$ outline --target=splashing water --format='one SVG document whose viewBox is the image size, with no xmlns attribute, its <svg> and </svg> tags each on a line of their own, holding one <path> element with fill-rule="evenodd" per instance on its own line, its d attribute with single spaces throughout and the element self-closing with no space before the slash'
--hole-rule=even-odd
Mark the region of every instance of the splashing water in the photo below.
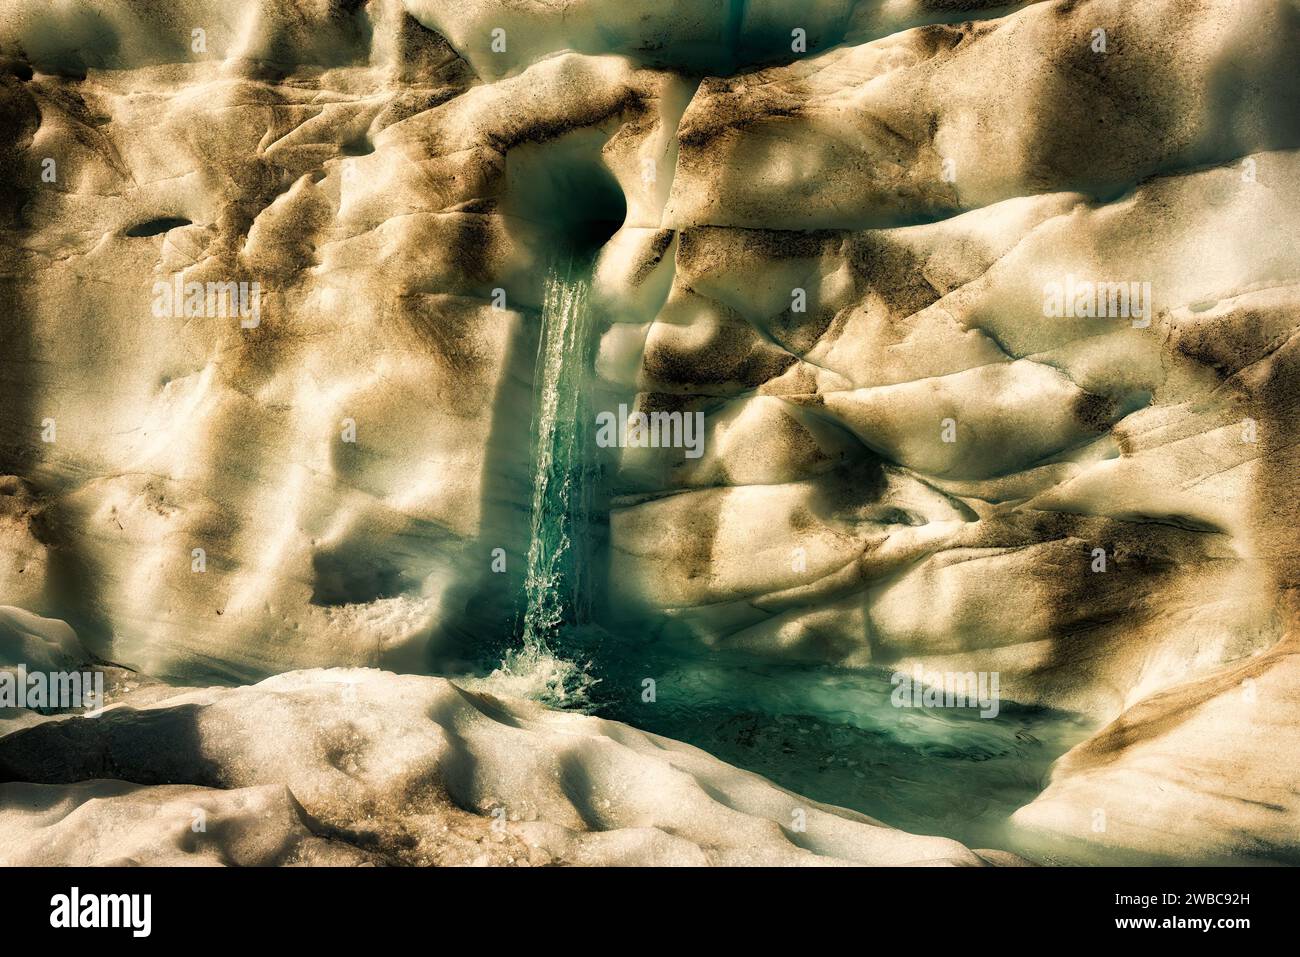
<svg viewBox="0 0 1300 957">
<path fill-rule="evenodd" d="M 551 268 L 546 283 L 538 350 L 533 420 L 534 466 L 530 534 L 525 581 L 522 647 L 508 652 L 493 678 L 500 691 L 530 697 L 555 706 L 584 708 L 593 682 L 588 665 L 578 665 L 558 655 L 561 629 L 583 625 L 591 617 L 587 551 L 593 469 L 585 392 L 592 364 L 593 320 L 587 302 L 591 281 L 569 261 Z"/>
</svg>

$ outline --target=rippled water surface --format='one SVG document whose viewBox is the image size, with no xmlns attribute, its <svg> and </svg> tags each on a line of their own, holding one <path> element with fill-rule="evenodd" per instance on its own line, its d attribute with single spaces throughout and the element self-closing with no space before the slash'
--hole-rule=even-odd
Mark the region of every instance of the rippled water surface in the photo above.
<svg viewBox="0 0 1300 957">
<path fill-rule="evenodd" d="M 1011 813 L 1040 793 L 1052 761 L 1088 736 L 1093 724 L 1070 714 L 1003 703 L 996 717 L 981 718 L 977 709 L 894 707 L 889 673 L 877 671 L 854 672 L 661 646 L 647 649 L 609 634 L 593 640 L 591 630 L 570 638 L 567 649 L 590 661 L 592 711 L 697 746 L 728 762 L 760 774 L 814 800 L 849 808 L 909 831 L 952 837 L 970 846 L 1015 849 L 1004 824 Z M 646 677 L 654 678 L 654 702 L 644 701 Z"/>
</svg>

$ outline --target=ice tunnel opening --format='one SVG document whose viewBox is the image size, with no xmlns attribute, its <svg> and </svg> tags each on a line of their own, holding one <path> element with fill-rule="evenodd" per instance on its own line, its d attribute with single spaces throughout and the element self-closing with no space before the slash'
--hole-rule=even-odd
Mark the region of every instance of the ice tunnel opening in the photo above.
<svg viewBox="0 0 1300 957">
<path fill-rule="evenodd" d="M 589 270 L 596 256 L 627 218 L 627 203 L 621 186 L 600 156 L 606 138 L 596 130 L 580 130 L 544 143 L 529 143 L 512 150 L 507 161 L 506 213 L 542 233 L 556 260 L 568 259 L 578 268 Z"/>
</svg>

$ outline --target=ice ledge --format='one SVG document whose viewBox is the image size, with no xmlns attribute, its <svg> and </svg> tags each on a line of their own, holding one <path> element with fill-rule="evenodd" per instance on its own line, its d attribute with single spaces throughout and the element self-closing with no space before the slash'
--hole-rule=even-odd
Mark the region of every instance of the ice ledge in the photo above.
<svg viewBox="0 0 1300 957">
<path fill-rule="evenodd" d="M 158 684 L 142 678 L 99 717 L 51 720 L 0 737 L 0 782 L 0 799 L 0 841 L 11 864 L 121 863 L 124 854 L 135 863 L 298 863 L 662 865 L 1005 864 L 1020 860 L 999 851 L 984 857 L 949 839 L 908 834 L 851 811 L 810 801 L 683 744 L 596 717 L 551 711 L 528 702 L 466 692 L 450 680 L 358 668 L 289 672 L 250 686 L 159 693 Z"/>
</svg>

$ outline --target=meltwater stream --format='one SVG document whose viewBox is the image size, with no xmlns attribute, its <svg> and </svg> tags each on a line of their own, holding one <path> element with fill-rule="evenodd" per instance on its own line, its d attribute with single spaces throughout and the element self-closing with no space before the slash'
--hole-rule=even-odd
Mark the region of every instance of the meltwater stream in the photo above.
<svg viewBox="0 0 1300 957">
<path fill-rule="evenodd" d="M 1040 792 L 1052 761 L 1089 734 L 1088 724 L 1065 714 L 1004 704 L 996 719 L 954 709 L 909 710 L 893 707 L 888 672 L 844 670 L 713 651 L 691 641 L 656 638 L 652 622 L 643 633 L 611 633 L 592 620 L 592 568 L 597 559 L 592 513 L 598 474 L 590 397 L 597 330 L 588 305 L 589 274 L 576 264 L 560 264 L 548 273 L 537 356 L 533 422 L 533 485 L 521 621 L 514 646 L 482 686 L 487 690 L 533 698 L 551 706 L 592 712 L 696 746 L 811 799 L 853 809 L 909 831 L 952 837 L 970 846 L 1016 849 L 1005 824 L 1011 813 Z M 645 695 L 647 679 L 653 679 L 654 695 Z"/>
<path fill-rule="evenodd" d="M 589 540 L 594 462 L 591 453 L 587 392 L 593 360 L 594 325 L 588 303 L 590 280 L 585 270 L 568 258 L 551 267 L 546 280 L 537 357 L 532 426 L 533 448 L 533 480 L 520 647 L 506 653 L 500 673 L 523 683 L 531 696 L 557 707 L 583 707 L 592 680 L 584 667 L 559 655 L 557 646 L 563 629 L 581 626 L 590 619 Z"/>
</svg>

